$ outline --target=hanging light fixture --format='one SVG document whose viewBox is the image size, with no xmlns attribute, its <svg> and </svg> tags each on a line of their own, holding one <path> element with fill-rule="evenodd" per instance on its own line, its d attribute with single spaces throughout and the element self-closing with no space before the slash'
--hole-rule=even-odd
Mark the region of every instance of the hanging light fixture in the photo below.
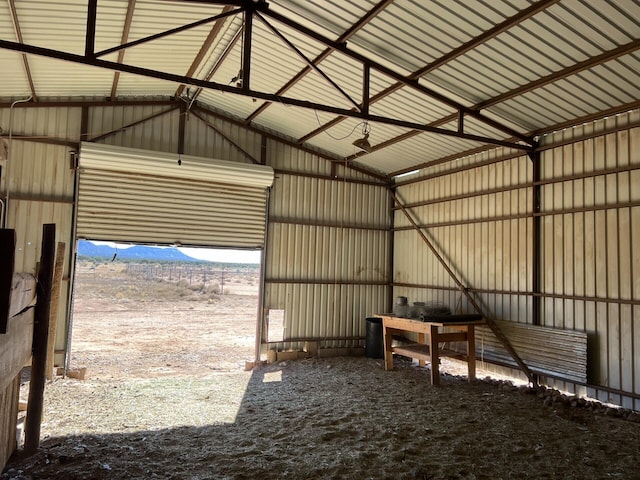
<svg viewBox="0 0 640 480">
<path fill-rule="evenodd" d="M 372 148 L 368 140 L 369 135 L 370 134 L 366 133 L 363 138 L 358 139 L 353 142 L 353 145 L 362 150 L 368 153 L 372 152 Z"/>
<path fill-rule="evenodd" d="M 362 130 L 363 138 L 357 139 L 351 144 L 359 149 L 367 153 L 372 153 L 372 147 L 368 139 L 369 138 L 370 128 L 369 124 L 365 120 Z"/>
</svg>

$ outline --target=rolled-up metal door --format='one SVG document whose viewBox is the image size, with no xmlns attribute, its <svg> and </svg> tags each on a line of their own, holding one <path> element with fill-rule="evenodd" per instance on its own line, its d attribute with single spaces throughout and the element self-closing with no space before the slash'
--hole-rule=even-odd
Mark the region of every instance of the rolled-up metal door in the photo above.
<svg viewBox="0 0 640 480">
<path fill-rule="evenodd" d="M 148 244 L 169 244 L 217 247 L 263 248 L 267 194 L 267 189 L 273 184 L 274 170 L 266 166 L 197 157 L 159 152 L 83 142 L 81 146 L 79 161 L 80 168 L 77 215 L 77 238 Z"/>
</svg>

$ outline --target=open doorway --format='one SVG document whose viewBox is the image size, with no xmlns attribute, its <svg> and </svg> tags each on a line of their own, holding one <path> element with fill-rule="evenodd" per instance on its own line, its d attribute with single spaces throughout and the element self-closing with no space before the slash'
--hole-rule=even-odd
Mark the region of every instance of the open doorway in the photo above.
<svg viewBox="0 0 640 480">
<path fill-rule="evenodd" d="M 98 379 L 182 377 L 204 378 L 217 373 L 244 370 L 246 362 L 255 360 L 256 321 L 260 280 L 260 251 L 193 248 L 155 247 L 98 242 L 79 241 L 76 267 L 73 308 L 73 322 L 69 370 Z"/>
</svg>

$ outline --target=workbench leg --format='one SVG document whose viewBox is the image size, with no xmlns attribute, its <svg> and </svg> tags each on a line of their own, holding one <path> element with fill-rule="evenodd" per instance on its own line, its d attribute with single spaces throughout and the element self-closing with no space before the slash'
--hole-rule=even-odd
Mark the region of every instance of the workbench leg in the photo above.
<svg viewBox="0 0 640 480">
<path fill-rule="evenodd" d="M 468 370 L 468 381 L 471 382 L 475 380 L 476 376 L 476 364 L 475 341 L 475 336 L 474 325 L 469 325 L 467 328 L 467 348 Z"/>
<path fill-rule="evenodd" d="M 418 333 L 417 336 L 417 342 L 420 344 L 426 344 L 425 338 L 425 334 L 423 333 Z M 426 362 L 424 361 L 426 360 L 419 359 L 419 366 L 421 367 L 425 367 Z"/>
<path fill-rule="evenodd" d="M 438 385 L 440 382 L 439 369 L 439 359 L 438 336 L 438 326 L 431 326 L 429 335 L 430 343 L 431 369 L 431 383 L 434 385 Z"/>
<path fill-rule="evenodd" d="M 393 356 L 392 349 L 393 331 L 385 326 L 383 320 L 383 332 L 384 348 L 385 370 L 393 370 Z"/>
</svg>

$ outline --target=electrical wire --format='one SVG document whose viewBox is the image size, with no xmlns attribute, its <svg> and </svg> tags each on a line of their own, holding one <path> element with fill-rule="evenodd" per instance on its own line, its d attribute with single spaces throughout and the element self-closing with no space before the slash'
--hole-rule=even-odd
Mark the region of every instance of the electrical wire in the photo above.
<svg viewBox="0 0 640 480">
<path fill-rule="evenodd" d="M 339 141 L 344 140 L 350 137 L 361 124 L 363 127 L 363 134 L 369 133 L 370 129 L 367 121 L 361 121 L 354 126 L 350 133 L 343 137 L 335 137 L 330 134 L 327 130 L 324 130 L 324 133 L 334 140 Z M 317 111 L 313 109 L 318 125 L 322 127 L 322 125 L 319 119 Z"/>
</svg>

